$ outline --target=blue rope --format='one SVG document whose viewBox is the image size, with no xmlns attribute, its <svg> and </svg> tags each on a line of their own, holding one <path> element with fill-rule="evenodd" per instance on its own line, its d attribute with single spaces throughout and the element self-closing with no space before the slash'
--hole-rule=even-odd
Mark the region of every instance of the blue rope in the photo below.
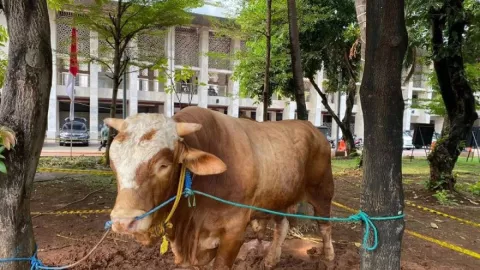
<svg viewBox="0 0 480 270">
<path fill-rule="evenodd" d="M 189 199 L 193 197 L 193 206 L 195 206 L 195 194 L 203 196 L 231 206 L 253 210 L 275 215 L 294 218 L 316 220 L 338 222 L 363 222 L 365 225 L 365 231 L 362 244 L 367 251 L 374 251 L 378 246 L 378 230 L 372 221 L 384 221 L 404 218 L 405 214 L 387 217 L 369 217 L 365 212 L 361 211 L 354 215 L 345 218 L 333 217 L 325 217 L 286 213 L 234 202 L 223 199 L 203 192 L 192 189 L 192 185 L 193 179 L 190 171 L 186 170 L 185 183 L 183 194 L 188 199 L 189 206 L 192 206 Z M 28 258 L 12 258 L 0 259 L 0 263 L 9 263 L 19 261 L 30 261 L 31 265 L 31 270 L 45 269 L 46 270 L 59 270 L 68 269 L 65 267 L 48 267 L 43 265 L 41 261 L 37 257 L 37 249 L 35 246 L 35 251 L 32 257 Z M 172 202 L 176 199 L 176 195 L 147 212 L 139 216 L 135 217 L 135 220 L 140 220 L 154 213 Z M 110 229 L 112 225 L 112 221 L 107 221 L 105 224 L 105 230 Z M 373 244 L 369 246 L 368 241 L 372 232 L 373 234 Z"/>
</svg>

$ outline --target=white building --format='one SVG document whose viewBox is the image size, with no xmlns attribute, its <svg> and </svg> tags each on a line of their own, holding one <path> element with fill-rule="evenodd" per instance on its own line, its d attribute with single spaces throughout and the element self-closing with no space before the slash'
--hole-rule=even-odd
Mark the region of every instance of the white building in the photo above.
<svg viewBox="0 0 480 270">
<path fill-rule="evenodd" d="M 198 87 L 187 83 L 187 89 L 194 90 L 195 94 L 191 96 L 183 94 L 179 100 L 177 95 L 165 92 L 166 85 L 158 82 L 155 72 L 151 70 L 136 71 L 133 67 L 127 77 L 127 114 L 131 115 L 138 112 L 153 113 L 163 113 L 170 117 L 180 109 L 180 104 L 185 107 L 191 97 L 191 104 L 220 111 L 231 116 L 237 117 L 242 114 L 262 122 L 263 116 L 263 106 L 252 99 L 239 97 L 239 83 L 230 79 L 235 65 L 228 60 L 209 59 L 207 52 L 232 53 L 243 48 L 244 44 L 241 40 L 215 36 L 209 26 L 208 22 L 203 15 L 194 14 L 194 20 L 189 27 L 171 27 L 165 38 L 145 36 L 139 36 L 135 46 L 141 53 L 143 48 L 152 48 L 161 56 L 168 57 L 170 70 L 181 69 L 184 65 L 192 66 L 199 81 L 208 85 Z M 47 138 L 54 139 L 59 135 L 64 119 L 68 117 L 69 109 L 69 99 L 65 93 L 69 67 L 69 48 L 71 36 L 71 27 L 61 20 L 71 20 L 72 13 L 50 11 L 51 29 L 51 38 L 54 68 L 49 106 Z M 93 63 L 80 65 L 76 83 L 76 93 L 75 116 L 88 119 L 91 140 L 98 138 L 101 122 L 109 115 L 112 93 L 112 82 L 100 65 Z M 337 126 L 323 106 L 319 95 L 307 84 L 307 108 L 309 112 L 309 120 L 316 126 L 328 126 L 331 130 L 332 139 L 336 137 Z M 270 120 L 275 121 L 286 119 L 294 119 L 296 114 L 296 102 L 274 98 L 268 112 Z M 440 132 L 443 118 L 431 115 L 422 110 L 407 108 L 404 114 L 404 129 L 410 129 L 411 123 L 435 123 L 437 132 Z M 78 43 L 79 55 L 88 54 L 99 57 L 99 41 L 96 33 L 83 29 L 78 29 Z M 404 87 L 404 96 L 409 105 L 418 98 L 431 98 L 432 92 L 417 75 L 413 80 Z M 356 135 L 363 138 L 363 120 L 358 96 L 353 109 L 354 116 L 352 126 Z M 340 117 L 343 118 L 346 99 L 345 95 L 329 95 L 329 101 L 334 111 L 340 110 Z M 121 118 L 122 110 L 123 84 L 117 96 L 117 115 Z M 322 86 L 323 72 L 318 72 L 316 79 L 318 85 Z M 0 14 L 0 24 L 6 27 L 5 16 Z M 217 95 L 212 95 L 213 91 L 209 91 L 212 87 Z"/>
</svg>

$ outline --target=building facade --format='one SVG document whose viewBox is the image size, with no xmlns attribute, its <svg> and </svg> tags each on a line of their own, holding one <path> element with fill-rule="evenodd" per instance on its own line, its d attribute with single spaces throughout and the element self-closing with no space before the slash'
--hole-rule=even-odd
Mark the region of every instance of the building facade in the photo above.
<svg viewBox="0 0 480 270">
<path fill-rule="evenodd" d="M 194 14 L 194 20 L 189 27 L 172 27 L 164 37 L 139 36 L 133 45 L 137 51 L 140 59 L 146 62 L 153 58 L 151 54 L 168 59 L 168 72 L 172 73 L 186 66 L 191 66 L 198 81 L 205 84 L 197 85 L 190 82 L 176 83 L 176 93 L 165 91 L 171 82 L 161 83 L 156 79 L 158 74 L 153 70 L 139 70 L 135 67 L 131 67 L 127 76 L 126 87 L 121 84 L 117 98 L 117 115 L 121 118 L 123 90 L 127 92 L 127 115 L 138 113 L 163 113 L 168 116 L 172 116 L 184 106 L 190 104 L 219 111 L 234 117 L 245 116 L 262 122 L 264 113 L 268 113 L 270 121 L 276 121 L 296 118 L 296 105 L 294 101 L 282 99 L 274 96 L 272 104 L 267 112 L 263 111 L 263 105 L 250 98 L 241 98 L 239 94 L 240 86 L 238 82 L 231 79 L 236 63 L 233 61 L 209 57 L 208 53 L 230 54 L 245 47 L 243 41 L 233 38 L 216 36 L 202 15 Z M 87 119 L 91 139 L 97 139 L 103 119 L 108 118 L 112 97 L 112 81 L 107 70 L 97 63 L 82 63 L 81 55 L 88 55 L 98 57 L 109 57 L 100 48 L 103 42 L 94 31 L 78 28 L 79 72 L 75 82 L 75 116 Z M 51 40 L 53 55 L 53 68 L 52 87 L 49 105 L 47 139 L 54 139 L 58 137 L 62 126 L 69 113 L 69 100 L 66 91 L 69 69 L 69 49 L 71 37 L 71 28 L 68 21 L 72 19 L 72 13 L 50 11 Z M 412 80 L 404 85 L 403 92 L 406 104 L 403 120 L 405 130 L 409 130 L 412 123 L 435 123 L 436 132 L 440 132 L 443 121 L 441 117 L 429 114 L 424 110 L 412 109 L 411 105 L 419 99 L 430 99 L 433 91 L 425 84 L 424 75 L 414 75 Z M 306 81 L 306 96 L 309 119 L 315 126 L 328 126 L 332 139 L 341 136 L 341 132 L 324 107 L 318 94 Z M 363 138 L 363 120 L 358 94 L 353 109 L 352 129 L 357 136 Z M 328 95 L 330 105 L 335 112 L 339 112 L 341 120 L 344 115 L 346 96 L 337 93 Z M 323 72 L 317 72 L 316 82 L 320 87 L 325 79 Z M 0 14 L 0 23 L 6 27 L 5 16 Z"/>
</svg>

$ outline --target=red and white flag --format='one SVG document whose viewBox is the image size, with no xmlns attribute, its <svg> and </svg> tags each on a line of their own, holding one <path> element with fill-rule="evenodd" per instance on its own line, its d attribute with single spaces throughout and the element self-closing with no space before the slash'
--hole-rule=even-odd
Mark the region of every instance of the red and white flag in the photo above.
<svg viewBox="0 0 480 270">
<path fill-rule="evenodd" d="M 72 36 L 70 50 L 70 70 L 69 77 L 66 89 L 66 92 L 69 97 L 71 101 L 70 108 L 70 120 L 73 121 L 74 117 L 74 105 L 75 93 L 74 89 L 75 83 L 75 76 L 76 78 L 78 72 L 77 47 L 77 31 L 75 27 L 73 27 L 72 30 Z"/>
</svg>

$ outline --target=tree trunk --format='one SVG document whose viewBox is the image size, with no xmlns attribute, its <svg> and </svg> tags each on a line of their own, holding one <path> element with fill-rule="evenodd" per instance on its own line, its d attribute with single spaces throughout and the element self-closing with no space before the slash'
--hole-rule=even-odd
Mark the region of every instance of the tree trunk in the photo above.
<svg viewBox="0 0 480 270">
<path fill-rule="evenodd" d="M 346 142 L 347 150 L 348 155 L 352 153 L 356 150 L 355 143 L 352 132 L 350 127 L 350 123 L 353 113 L 352 114 L 355 99 L 356 91 L 356 81 L 352 78 L 349 82 L 347 89 L 347 94 L 345 114 L 344 118 L 342 119 L 342 123 L 344 127 L 342 130 L 343 135 L 342 139 Z"/>
<path fill-rule="evenodd" d="M 267 0 L 266 29 L 266 59 L 265 76 L 263 96 L 263 121 L 268 121 L 268 110 L 270 98 L 270 73 L 271 51 L 271 18 L 272 0 Z"/>
<path fill-rule="evenodd" d="M 123 55 L 126 51 L 121 51 L 121 36 L 122 38 L 121 29 L 121 18 L 124 11 L 126 11 L 122 7 L 122 0 L 117 1 L 117 14 L 115 22 L 114 20 L 115 32 L 114 50 L 113 69 L 113 84 L 111 104 L 110 111 L 110 118 L 116 118 L 116 110 L 118 90 L 120 85 L 123 73 L 121 72 L 122 68 L 122 61 Z M 109 127 L 109 135 L 107 140 L 107 144 L 105 154 L 105 165 L 110 165 L 110 146 L 113 141 L 114 137 L 114 132 L 117 132 L 111 127 Z M 123 91 L 127 91 L 126 87 L 124 87 Z M 124 105 L 125 109 L 127 107 L 125 103 Z M 126 67 L 123 71 L 126 72 Z M 124 99 L 123 102 L 127 102 Z M 127 65 L 126 61 L 124 64 Z"/>
<path fill-rule="evenodd" d="M 453 169 L 460 153 L 461 142 L 464 142 L 471 131 L 474 122 L 478 117 L 475 108 L 475 99 L 471 88 L 465 74 L 462 52 L 463 34 L 467 23 L 464 16 L 462 16 L 463 8 L 463 1 L 445 0 L 443 8 L 437 9 L 431 9 L 430 13 L 432 20 L 432 40 L 434 60 L 434 66 L 443 100 L 447 111 L 442 132 L 442 137 L 436 144 L 434 149 L 427 159 L 430 161 L 430 175 L 429 188 L 433 190 L 444 189 L 453 190 L 455 185 L 455 179 L 453 175 Z M 445 27 L 447 27 L 447 37 L 443 35 Z M 445 45 L 445 38 L 448 39 L 448 45 Z M 449 12 L 447 12 L 447 5 Z"/>
<path fill-rule="evenodd" d="M 347 115 L 352 115 L 353 105 L 349 104 L 349 99 L 351 102 L 351 92 L 350 90 L 347 99 L 347 103 L 345 117 L 342 122 L 337 114 L 333 110 L 330 106 L 328 102 L 328 98 L 326 94 L 322 92 L 322 91 L 316 83 L 313 77 L 308 77 L 309 81 L 320 96 L 322 100 L 322 103 L 342 131 L 344 140 L 346 141 L 347 147 L 347 156 L 356 149 L 354 142 L 353 135 L 350 128 L 350 118 L 346 118 Z M 354 100 L 354 95 L 353 98 Z"/>
<path fill-rule="evenodd" d="M 359 76 L 360 80 L 363 80 L 363 73 L 365 61 L 366 36 L 366 24 L 367 20 L 366 13 L 366 5 L 367 1 L 365 0 L 355 0 L 355 4 L 357 19 L 360 29 L 361 52 L 360 69 L 360 74 Z M 363 160 L 364 156 L 362 152 L 358 166 L 360 168 L 364 167 L 363 166 Z M 359 115 L 359 113 L 358 112 L 356 117 L 362 117 L 363 119 L 363 115 Z"/>
<path fill-rule="evenodd" d="M 363 188 L 361 203 L 361 209 L 372 217 L 393 216 L 403 213 L 404 205 L 404 199 L 402 183 L 402 131 L 404 104 L 401 87 L 401 81 L 402 63 L 407 45 L 407 35 L 404 18 L 404 0 L 368 0 L 367 7 L 366 49 L 365 70 L 360 92 L 365 125 L 365 134 Z M 400 269 L 401 243 L 405 224 L 403 218 L 376 222 L 379 242 L 376 250 L 372 251 L 362 250 L 361 269 Z"/>
<path fill-rule="evenodd" d="M 13 150 L 5 152 L 5 162 L 8 169 L 8 174 L 0 174 L 0 258 L 21 257 L 32 257 L 35 244 L 30 213 L 30 200 L 33 182 L 46 131 L 52 73 L 52 57 L 50 39 L 50 28 L 47 4 L 45 0 L 30 1 L 2 0 L 2 7 L 7 23 L 9 38 L 8 66 L 5 86 L 3 91 L 0 109 L 0 125 L 11 128 L 16 134 L 18 141 Z M 0 264 L 0 269 L 30 269 L 30 262 L 16 262 L 11 264 Z"/>
<path fill-rule="evenodd" d="M 359 77 L 362 78 L 363 76 L 363 71 L 365 60 L 366 37 L 366 23 L 367 19 L 366 14 L 366 5 L 367 1 L 365 0 L 355 0 L 355 5 L 357 17 L 357 20 L 360 28 L 361 52 L 361 71 L 360 71 L 362 75 Z"/>
<path fill-rule="evenodd" d="M 292 70 L 294 82 L 295 90 L 295 98 L 297 106 L 297 118 L 301 120 L 308 120 L 308 115 L 305 100 L 305 93 L 303 79 L 303 73 L 301 59 L 299 36 L 298 24 L 296 6 L 296 0 L 287 0 L 288 4 L 289 33 L 290 41 L 290 51 L 292 66 Z"/>
</svg>

